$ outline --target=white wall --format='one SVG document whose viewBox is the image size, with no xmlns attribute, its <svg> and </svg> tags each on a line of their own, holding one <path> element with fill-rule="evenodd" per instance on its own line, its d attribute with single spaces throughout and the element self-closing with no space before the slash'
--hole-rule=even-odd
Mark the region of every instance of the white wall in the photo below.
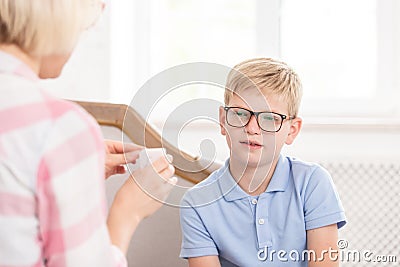
<svg viewBox="0 0 400 267">
<path fill-rule="evenodd" d="M 309 161 L 352 161 L 356 160 L 363 161 L 400 161 L 400 121 L 374 122 L 370 121 L 358 122 L 357 121 L 340 123 L 336 122 L 332 122 L 332 119 L 326 119 L 324 123 L 305 120 L 303 127 L 293 145 L 284 147 L 283 153 L 297 157 Z M 179 143 L 180 148 L 195 155 L 199 155 L 200 145 L 203 140 L 210 140 L 215 145 L 217 153 L 216 156 L 219 161 L 226 159 L 229 155 L 229 151 L 224 138 L 220 135 L 218 125 L 212 124 L 199 124 L 186 127 L 180 134 Z M 173 130 L 176 133 L 176 129 L 163 129 L 163 131 Z"/>
<path fill-rule="evenodd" d="M 56 79 L 43 81 L 43 85 L 48 91 L 61 98 L 70 99 L 92 101 L 99 101 L 108 102 L 110 95 L 110 48 L 111 44 L 110 39 L 110 10 L 106 8 L 103 15 L 99 20 L 97 24 L 83 33 L 79 42 L 69 61 L 64 68 L 61 76 Z"/>
</svg>

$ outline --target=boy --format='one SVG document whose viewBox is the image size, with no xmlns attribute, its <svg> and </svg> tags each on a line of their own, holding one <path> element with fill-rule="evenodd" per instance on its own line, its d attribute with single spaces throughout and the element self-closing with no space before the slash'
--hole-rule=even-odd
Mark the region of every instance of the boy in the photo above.
<svg viewBox="0 0 400 267">
<path fill-rule="evenodd" d="M 259 58 L 245 61 L 235 66 L 228 76 L 225 92 L 225 107 L 220 107 L 219 114 L 221 132 L 226 138 L 230 151 L 230 156 L 225 165 L 187 192 L 182 201 L 181 216 L 181 224 L 183 235 L 181 257 L 188 258 L 190 267 L 245 266 L 338 266 L 337 255 L 337 245 L 338 231 L 346 222 L 343 208 L 331 178 L 327 171 L 315 164 L 306 163 L 294 158 L 282 156 L 280 152 L 284 144 L 291 145 L 299 132 L 302 124 L 301 118 L 297 117 L 301 98 L 301 83 L 298 77 L 289 66 L 282 62 L 265 58 Z"/>
</svg>

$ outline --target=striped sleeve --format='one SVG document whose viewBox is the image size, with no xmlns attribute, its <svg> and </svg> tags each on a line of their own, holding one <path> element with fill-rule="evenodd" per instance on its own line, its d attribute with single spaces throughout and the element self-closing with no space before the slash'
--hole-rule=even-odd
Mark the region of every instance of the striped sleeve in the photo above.
<svg viewBox="0 0 400 267">
<path fill-rule="evenodd" d="M 46 107 L 52 118 L 52 124 L 46 135 L 46 141 L 40 160 L 37 175 L 37 202 L 40 231 L 40 237 L 43 248 L 43 255 L 46 266 L 52 267 L 87 266 L 127 266 L 126 258 L 119 249 L 111 245 L 106 224 L 106 206 L 104 182 L 104 144 L 97 124 L 91 117 L 74 105 L 65 101 L 50 99 L 46 99 Z"/>
</svg>

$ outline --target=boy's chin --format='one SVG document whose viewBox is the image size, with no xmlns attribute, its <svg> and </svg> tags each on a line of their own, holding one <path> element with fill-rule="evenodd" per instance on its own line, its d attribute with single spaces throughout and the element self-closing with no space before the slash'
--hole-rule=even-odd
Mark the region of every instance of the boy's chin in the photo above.
<svg viewBox="0 0 400 267">
<path fill-rule="evenodd" d="M 239 164 L 246 168 L 258 168 L 271 165 L 274 159 L 274 155 L 268 155 L 261 157 L 258 155 L 250 155 L 247 157 L 245 156 L 239 159 L 238 157 L 234 162 Z"/>
</svg>

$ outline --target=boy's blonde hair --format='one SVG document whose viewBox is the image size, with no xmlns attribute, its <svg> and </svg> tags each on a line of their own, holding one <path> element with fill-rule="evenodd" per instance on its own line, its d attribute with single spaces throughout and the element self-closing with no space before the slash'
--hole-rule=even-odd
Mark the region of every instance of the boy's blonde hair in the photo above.
<svg viewBox="0 0 400 267">
<path fill-rule="evenodd" d="M 98 11 L 98 5 L 101 0 L 0 0 L 0 44 L 15 44 L 28 54 L 41 56 L 53 54 L 61 54 L 70 53 L 75 45 L 80 35 L 90 21 Z"/>
<path fill-rule="evenodd" d="M 258 88 L 264 95 L 273 94 L 279 97 L 283 101 L 287 102 L 288 108 L 289 116 L 297 116 L 302 96 L 302 87 L 301 82 L 297 74 L 285 63 L 269 58 L 257 58 L 253 59 L 247 60 L 236 65 L 229 73 L 225 89 L 224 100 L 227 106 L 232 95 L 241 91 L 251 88 Z"/>
</svg>

